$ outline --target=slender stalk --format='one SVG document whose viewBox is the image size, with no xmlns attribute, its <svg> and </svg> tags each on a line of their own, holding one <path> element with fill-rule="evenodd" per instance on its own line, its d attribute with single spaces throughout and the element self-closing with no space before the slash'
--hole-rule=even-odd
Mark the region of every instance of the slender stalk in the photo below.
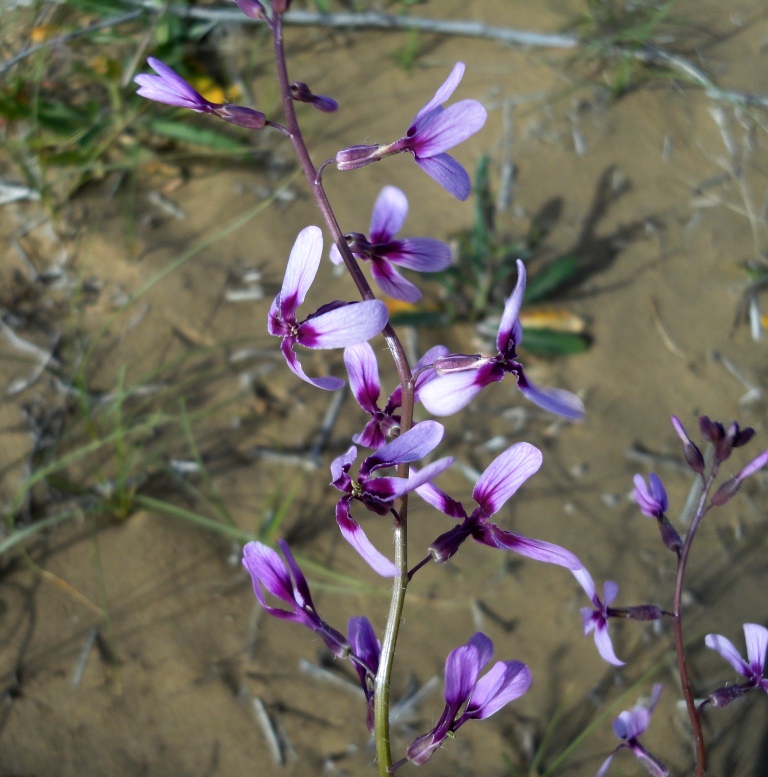
<svg viewBox="0 0 768 777">
<path fill-rule="evenodd" d="M 685 573 L 689 555 L 698 526 L 707 512 L 706 501 L 719 469 L 719 462 L 715 461 L 711 472 L 703 483 L 702 493 L 679 557 L 673 599 L 673 631 L 675 648 L 682 691 L 693 732 L 696 762 L 694 777 L 705 777 L 707 758 L 706 746 L 699 711 L 696 706 L 687 663 L 683 632 L 682 615 L 682 597 Z"/>
<path fill-rule="evenodd" d="M 379 772 L 382 777 L 387 775 L 392 765 L 389 728 L 390 684 L 396 646 L 408 581 L 407 546 L 407 495 L 396 502 L 394 528 L 395 562 L 401 573 L 394 581 L 389 613 L 383 638 L 380 662 L 375 684 L 374 710 L 375 718 L 374 730 Z M 277 72 L 283 103 L 287 131 L 318 207 L 349 272 L 363 300 L 376 298 L 346 242 L 304 141 L 296 115 L 288 78 L 283 36 L 282 15 L 276 14 L 270 25 L 272 33 Z M 383 333 L 396 366 L 402 391 L 400 433 L 406 432 L 412 425 L 414 399 L 410 368 L 403 346 L 394 329 L 388 323 Z M 408 464 L 400 464 L 397 469 L 398 477 L 408 477 Z"/>
</svg>

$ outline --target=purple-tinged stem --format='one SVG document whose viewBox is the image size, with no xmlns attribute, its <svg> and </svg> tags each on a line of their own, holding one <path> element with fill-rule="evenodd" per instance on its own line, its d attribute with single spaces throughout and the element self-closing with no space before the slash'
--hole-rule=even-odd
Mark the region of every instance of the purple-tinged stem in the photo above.
<svg viewBox="0 0 768 777">
<path fill-rule="evenodd" d="M 400 570 L 400 576 L 394 579 L 388 619 L 383 637 L 380 662 L 375 684 L 374 709 L 374 728 L 379 774 L 386 777 L 392 764 L 389 736 L 389 690 L 395 650 L 408 582 L 407 551 L 407 494 L 396 501 L 394 507 L 398 517 L 394 523 L 395 562 Z M 304 141 L 296 116 L 286 65 L 281 14 L 276 13 L 271 26 L 277 72 L 288 133 L 317 205 L 350 274 L 364 300 L 376 298 L 346 242 Z M 402 391 L 400 433 L 408 431 L 412 425 L 414 399 L 410 368 L 403 346 L 391 325 L 387 324 L 383 333 L 396 367 Z M 397 470 L 398 477 L 408 477 L 408 464 L 399 464 Z"/>
<path fill-rule="evenodd" d="M 673 629 L 675 648 L 682 690 L 693 732 L 696 756 L 696 761 L 694 777 L 705 777 L 707 758 L 706 748 L 699 710 L 697 709 L 688 671 L 682 624 L 682 599 L 684 579 L 689 553 L 699 524 L 708 511 L 706 502 L 719 468 L 719 462 L 715 461 L 709 476 L 705 479 L 702 474 L 702 491 L 696 511 L 692 520 L 681 551 L 678 560 L 673 602 Z"/>
</svg>

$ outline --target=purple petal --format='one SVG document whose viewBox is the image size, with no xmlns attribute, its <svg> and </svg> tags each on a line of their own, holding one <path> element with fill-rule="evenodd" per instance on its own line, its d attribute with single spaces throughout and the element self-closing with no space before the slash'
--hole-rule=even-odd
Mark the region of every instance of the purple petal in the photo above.
<svg viewBox="0 0 768 777">
<path fill-rule="evenodd" d="M 337 504 L 336 517 L 342 536 L 358 553 L 376 573 L 384 577 L 394 577 L 400 575 L 399 568 L 374 547 L 358 523 L 352 519 L 348 511 L 348 506 L 344 501 Z"/>
<path fill-rule="evenodd" d="M 353 445 L 343 454 L 335 458 L 332 462 L 330 467 L 332 478 L 331 484 L 335 483 L 342 475 L 346 474 L 351 465 L 355 460 L 357 456 L 357 448 Z"/>
<path fill-rule="evenodd" d="M 557 545 L 544 541 L 526 538 L 503 530 L 494 524 L 486 523 L 481 533 L 482 539 L 478 539 L 477 534 L 473 533 L 474 537 L 484 544 L 494 547 L 510 550 L 535 560 L 558 565 L 573 571 L 579 569 L 582 565 L 578 558 L 571 552 Z"/>
<path fill-rule="evenodd" d="M 377 402 L 380 395 L 380 386 L 377 362 L 373 348 L 366 342 L 347 347 L 344 352 L 344 360 L 348 373 L 351 388 L 358 403 L 367 413 L 374 413 L 378 410 Z"/>
<path fill-rule="evenodd" d="M 163 103 L 175 106 L 188 108 L 201 112 L 213 106 L 172 69 L 156 58 L 149 57 L 147 62 L 158 75 L 140 74 L 133 79 L 141 87 L 137 92 L 140 96 Z"/>
<path fill-rule="evenodd" d="M 606 607 L 610 605 L 616 598 L 618 591 L 618 583 L 609 580 L 604 583 L 603 590 L 604 595 L 603 598 L 603 602 Z"/>
<path fill-rule="evenodd" d="M 395 241 L 396 249 L 386 251 L 385 256 L 388 261 L 418 272 L 438 272 L 448 267 L 451 262 L 451 249 L 445 242 L 430 238 L 407 238 Z"/>
<path fill-rule="evenodd" d="M 635 742 L 628 747 L 643 764 L 648 773 L 653 777 L 668 777 L 670 773 L 668 768 L 642 746 L 639 742 Z"/>
<path fill-rule="evenodd" d="M 283 320 L 289 320 L 296 310 L 303 302 L 308 291 L 316 275 L 322 256 L 323 237 L 320 228 L 315 226 L 310 226 L 302 230 L 298 235 L 290 254 L 280 294 L 280 307 Z"/>
<path fill-rule="evenodd" d="M 462 79 L 465 69 L 465 64 L 457 61 L 448 77 L 436 92 L 434 96 L 417 114 L 413 123 L 415 124 L 419 118 L 430 112 L 438 106 L 443 104 L 453 93 Z"/>
<path fill-rule="evenodd" d="M 374 278 L 383 292 L 393 298 L 410 303 L 416 303 L 422 296 L 421 291 L 412 283 L 403 277 L 387 260 L 378 257 L 371 261 L 371 271 Z"/>
<path fill-rule="evenodd" d="M 504 504 L 520 487 L 525 481 L 538 471 L 543 459 L 541 452 L 534 446 L 524 441 L 513 445 L 497 457 L 486 469 L 476 483 L 472 495 L 476 502 L 480 505 L 487 516 L 494 515 Z"/>
<path fill-rule="evenodd" d="M 594 777 L 604 777 L 613 759 L 615 753 L 611 753 L 606 759 Z"/>
<path fill-rule="evenodd" d="M 451 194 L 461 201 L 466 201 L 471 191 L 471 183 L 468 175 L 462 166 L 448 154 L 443 153 L 435 156 L 425 157 L 415 157 L 415 161 L 422 169 L 426 173 Z"/>
<path fill-rule="evenodd" d="M 746 677 L 750 677 L 751 673 L 751 668 L 742 658 L 731 641 L 722 635 L 714 634 L 710 634 L 705 637 L 705 645 L 709 648 L 714 650 L 720 654 L 736 671 Z"/>
<path fill-rule="evenodd" d="M 469 99 L 454 104 L 442 111 L 433 113 L 419 122 L 409 144 L 417 159 L 435 157 L 461 143 L 479 131 L 485 124 L 487 117 L 487 111 L 480 102 Z"/>
<path fill-rule="evenodd" d="M 484 719 L 492 715 L 508 703 L 522 696 L 529 689 L 532 679 L 530 671 L 526 665 L 518 661 L 497 662 L 488 673 L 481 678 L 477 683 L 462 718 Z"/>
<path fill-rule="evenodd" d="M 344 386 L 344 381 L 338 378 L 330 377 L 311 378 L 305 374 L 293 349 L 291 339 L 285 338 L 281 345 L 281 349 L 288 365 L 292 372 L 305 381 L 319 388 L 326 390 L 336 390 Z"/>
<path fill-rule="evenodd" d="M 508 350 L 515 327 L 518 320 L 526 286 L 526 270 L 524 264 L 519 258 L 516 263 L 518 274 L 516 285 L 511 296 L 507 299 L 500 323 L 496 342 L 499 353 L 504 353 Z M 519 338 L 514 338 L 516 344 L 519 344 Z"/>
<path fill-rule="evenodd" d="M 378 671 L 381 649 L 380 643 L 370 622 L 365 616 L 351 617 L 348 623 L 348 636 L 352 651 L 359 659 L 363 661 L 374 675 Z M 355 667 L 360 674 L 361 668 L 355 663 Z M 365 676 L 361 675 L 362 682 Z"/>
<path fill-rule="evenodd" d="M 388 315 L 385 304 L 379 300 L 368 300 L 360 302 L 347 304 L 311 318 L 299 325 L 298 342 L 308 348 L 323 349 L 342 348 L 369 340 L 381 331 L 387 325 Z"/>
<path fill-rule="evenodd" d="M 767 464 L 768 464 L 768 449 L 754 459 L 748 464 L 736 475 L 736 479 L 739 483 L 756 472 Z"/>
<path fill-rule="evenodd" d="M 477 395 L 486 384 L 478 381 L 478 373 L 475 369 L 434 378 L 421 388 L 419 392 L 419 400 L 430 413 L 437 416 L 447 416 L 455 413 L 467 406 Z"/>
<path fill-rule="evenodd" d="M 468 698 L 475 687 L 480 670 L 489 661 L 493 654 L 493 646 L 491 640 L 479 631 L 467 643 L 451 651 L 446 659 L 445 670 L 445 687 L 444 694 L 446 703 L 457 710 Z"/>
<path fill-rule="evenodd" d="M 748 661 L 755 675 L 762 678 L 766 659 L 766 652 L 768 649 L 768 630 L 764 627 L 758 624 L 747 623 L 743 626 L 746 644 L 747 654 Z"/>
<path fill-rule="evenodd" d="M 592 632 L 596 627 L 598 622 L 597 618 L 598 614 L 591 607 L 584 607 L 580 609 L 580 613 L 582 620 L 582 624 L 585 636 Z"/>
<path fill-rule="evenodd" d="M 584 590 L 589 598 L 594 603 L 596 596 L 596 588 L 592 577 L 585 567 L 582 567 L 572 570 L 572 573 Z"/>
<path fill-rule="evenodd" d="M 306 579 L 294 558 L 288 544 L 285 540 L 279 540 L 278 544 L 285 558 L 294 581 L 293 587 L 294 597 L 298 605 L 303 608 L 307 606 L 313 610 L 317 610 L 314 606 Z"/>
<path fill-rule="evenodd" d="M 647 728 L 650 722 L 650 710 L 645 706 L 641 704 L 637 704 L 629 711 L 622 712 L 614 722 L 614 732 L 618 738 L 626 740 L 634 739 L 641 735 Z"/>
<path fill-rule="evenodd" d="M 429 504 L 449 516 L 455 519 L 463 519 L 467 518 L 466 512 L 461 504 L 450 497 L 445 493 L 431 483 L 427 483 L 416 489 L 416 493 Z M 415 473 L 412 467 L 410 472 Z"/>
<path fill-rule="evenodd" d="M 562 389 L 550 387 L 537 387 L 526 380 L 524 385 L 519 379 L 518 387 L 525 397 L 547 411 L 574 420 L 581 420 L 585 415 L 583 402 L 577 396 L 570 392 Z"/>
<path fill-rule="evenodd" d="M 433 421 L 422 421 L 400 436 L 367 458 L 361 467 L 361 474 L 370 472 L 382 467 L 392 466 L 399 463 L 406 463 L 418 461 L 432 451 L 441 442 L 444 432 L 444 428 L 440 423 Z"/>
<path fill-rule="evenodd" d="M 454 461 L 454 457 L 445 457 L 428 465 L 409 478 L 391 477 L 379 477 L 367 479 L 365 485 L 366 493 L 384 502 L 393 500 L 398 497 L 415 490 L 423 485 L 449 467 Z"/>
<path fill-rule="evenodd" d="M 408 213 L 408 201 L 405 194 L 399 189 L 393 186 L 385 186 L 378 196 L 373 208 L 370 226 L 370 243 L 389 243 L 403 226 Z"/>
<path fill-rule="evenodd" d="M 276 597 L 292 605 L 296 605 L 291 578 L 285 565 L 275 550 L 258 542 L 249 542 L 243 548 L 243 564 L 251 575 L 255 594 L 261 603 L 264 604 L 264 600 L 260 585 Z"/>
<path fill-rule="evenodd" d="M 601 657 L 610 664 L 617 666 L 623 666 L 625 662 L 621 661 L 615 654 L 614 650 L 607 626 L 598 624 L 594 631 L 594 638 L 596 646 Z"/>
</svg>

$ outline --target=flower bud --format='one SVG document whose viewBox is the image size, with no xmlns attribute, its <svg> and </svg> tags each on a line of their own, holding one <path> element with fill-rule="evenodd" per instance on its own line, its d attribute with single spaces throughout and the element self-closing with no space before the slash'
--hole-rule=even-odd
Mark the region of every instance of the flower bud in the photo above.
<svg viewBox="0 0 768 777">
<path fill-rule="evenodd" d="M 335 112 L 338 108 L 338 103 L 330 97 L 319 95 L 314 95 L 306 84 L 302 82 L 293 82 L 289 84 L 292 99 L 301 102 L 309 103 L 319 110 L 325 112 Z"/>
<path fill-rule="evenodd" d="M 723 687 L 716 690 L 710 694 L 706 701 L 714 707 L 723 707 L 727 706 L 741 697 L 754 687 L 748 684 L 735 685 Z"/>
<path fill-rule="evenodd" d="M 457 372 L 462 372 L 479 368 L 483 364 L 489 361 L 489 357 L 485 357 L 480 354 L 469 355 L 465 354 L 450 354 L 437 358 L 432 366 L 437 375 L 441 376 Z"/>
<path fill-rule="evenodd" d="M 665 516 L 657 520 L 661 534 L 662 540 L 667 549 L 677 554 L 679 554 L 682 547 L 682 541 L 678 533 Z"/>
<path fill-rule="evenodd" d="M 274 14 L 282 14 L 286 12 L 289 8 L 292 0 L 273 0 L 272 5 Z"/>
<path fill-rule="evenodd" d="M 725 504 L 737 493 L 741 486 L 741 481 L 736 477 L 732 477 L 721 485 L 712 497 L 711 500 L 712 505 L 717 506 L 721 506 Z"/>
<path fill-rule="evenodd" d="M 258 20 L 266 19 L 266 14 L 264 6 L 257 0 L 234 0 L 237 5 L 244 14 L 250 18 Z"/>
<path fill-rule="evenodd" d="M 376 153 L 380 147 L 377 143 L 374 145 L 356 145 L 337 152 L 335 157 L 337 169 L 341 171 L 345 171 L 357 169 L 380 160 Z"/>
</svg>

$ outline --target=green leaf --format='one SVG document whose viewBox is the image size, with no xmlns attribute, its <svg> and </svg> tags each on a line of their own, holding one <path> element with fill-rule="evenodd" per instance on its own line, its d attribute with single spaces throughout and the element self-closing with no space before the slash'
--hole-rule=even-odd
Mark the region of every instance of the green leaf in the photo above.
<svg viewBox="0 0 768 777">
<path fill-rule="evenodd" d="M 526 350 L 532 353 L 544 356 L 560 356 L 577 354 L 586 351 L 589 346 L 589 339 L 584 335 L 557 331 L 549 329 L 529 328 L 524 328 L 524 346 Z"/>
<path fill-rule="evenodd" d="M 574 276 L 578 270 L 578 260 L 572 256 L 566 256 L 555 261 L 543 270 L 532 277 L 529 277 L 526 288 L 525 299 L 526 304 L 536 302 L 546 298 Z"/>
<path fill-rule="evenodd" d="M 197 127 L 191 124 L 176 120 L 166 119 L 152 119 L 147 122 L 148 128 L 155 133 L 186 143 L 203 146 L 221 151 L 244 151 L 246 147 L 243 142 L 227 135 L 210 129 Z"/>
</svg>

